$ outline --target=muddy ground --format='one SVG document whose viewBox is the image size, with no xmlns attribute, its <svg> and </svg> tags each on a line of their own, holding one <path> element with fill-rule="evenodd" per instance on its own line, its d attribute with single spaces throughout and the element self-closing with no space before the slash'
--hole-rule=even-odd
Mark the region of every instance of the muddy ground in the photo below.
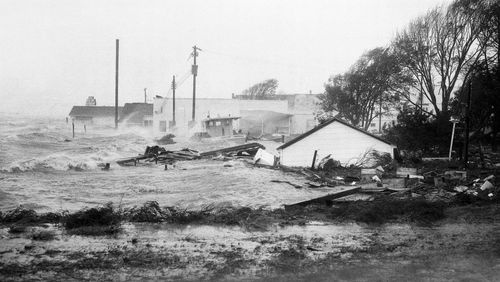
<svg viewBox="0 0 500 282">
<path fill-rule="evenodd" d="M 122 222 L 120 231 L 112 235 L 76 235 L 66 229 L 63 223 L 2 224 L 0 231 L 0 281 L 31 281 L 112 280 L 124 281 L 163 280 L 196 281 L 202 280 L 309 281 L 497 281 L 500 277 L 500 206 L 496 204 L 486 205 L 449 206 L 444 209 L 443 218 L 430 223 L 410 221 L 404 217 L 395 218 L 383 223 L 366 223 L 324 215 L 329 209 L 319 208 L 314 212 L 304 210 L 291 213 L 279 212 L 280 216 L 268 216 L 265 224 L 213 224 L 199 219 L 181 224 L 175 224 L 166 222 L 154 223 Z"/>
</svg>

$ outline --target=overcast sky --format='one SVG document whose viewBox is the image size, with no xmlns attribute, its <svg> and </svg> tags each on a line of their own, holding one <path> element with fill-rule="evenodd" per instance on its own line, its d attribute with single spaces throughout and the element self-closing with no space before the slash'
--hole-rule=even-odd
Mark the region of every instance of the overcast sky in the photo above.
<svg viewBox="0 0 500 282">
<path fill-rule="evenodd" d="M 238 1 L 234 0 L 168 1 L 64 1 L 45 1 L 1 0 L 0 8 L 0 112 L 12 112 L 66 116 L 73 105 L 84 105 L 87 96 L 95 96 L 99 105 L 114 105 L 115 39 L 120 39 L 120 103 L 143 101 L 143 89 L 147 87 L 149 96 L 168 96 L 172 76 L 176 75 L 178 80 L 190 70 L 192 46 L 197 45 L 202 49 L 198 58 L 199 72 L 197 83 L 197 96 L 202 97 L 221 97 L 229 98 L 255 83 L 270 78 L 276 78 L 279 82 L 278 93 L 321 93 L 329 76 L 346 71 L 364 51 L 388 44 L 398 30 L 404 28 L 409 21 L 444 1 L 437 0 L 326 0 Z M 177 96 L 189 98 L 192 94 L 192 80 L 190 76 L 178 89 Z"/>
</svg>

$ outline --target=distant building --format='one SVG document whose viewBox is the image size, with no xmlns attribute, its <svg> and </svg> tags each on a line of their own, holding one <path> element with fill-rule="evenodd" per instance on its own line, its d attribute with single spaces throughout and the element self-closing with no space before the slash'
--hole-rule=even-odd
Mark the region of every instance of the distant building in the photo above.
<svg viewBox="0 0 500 282">
<path fill-rule="evenodd" d="M 231 117 L 227 116 L 229 117 L 207 118 L 202 120 L 202 124 L 204 128 L 204 132 L 205 132 L 211 137 L 229 136 L 229 137 L 233 136 L 233 121 L 239 119 L 239 117 Z"/>
<path fill-rule="evenodd" d="M 153 104 L 143 103 L 125 103 L 125 104 L 121 113 L 119 121 L 120 124 L 128 126 L 136 126 L 153 127 Z"/>
<path fill-rule="evenodd" d="M 69 114 L 69 116 L 73 122 L 77 124 L 96 125 L 114 125 L 115 121 L 115 107 L 111 106 L 73 106 Z M 120 117 L 123 107 L 118 107 L 118 116 Z"/>
<path fill-rule="evenodd" d="M 287 135 L 287 136 L 291 134 L 291 124 L 293 115 L 289 114 L 272 111 L 260 110 L 242 110 L 241 113 L 240 128 L 242 132 L 247 133 L 253 136 L 258 136 L 268 134 L 278 134 Z"/>
<path fill-rule="evenodd" d="M 290 123 L 289 125 L 291 134 L 301 134 L 313 128 L 317 125 L 314 115 L 320 108 L 319 103 L 319 94 L 278 94 L 267 97 L 265 100 L 253 100 L 252 97 L 245 95 L 233 95 L 233 99 L 236 99 L 246 101 L 269 101 L 273 100 L 280 101 L 287 101 L 287 107 L 286 111 L 282 111 L 270 110 L 290 115 Z"/>
<path fill-rule="evenodd" d="M 319 108 L 318 104 L 319 100 L 318 95 L 310 94 L 294 94 L 292 95 L 274 95 L 270 98 L 262 100 L 257 100 L 241 95 L 233 95 L 232 99 L 214 99 L 200 98 L 196 100 L 196 120 L 200 121 L 208 117 L 233 117 L 238 116 L 242 118 L 238 120 L 233 120 L 233 126 L 235 130 L 240 130 L 244 133 L 249 133 L 253 135 L 270 134 L 281 134 L 290 135 L 303 133 L 317 125 L 313 115 Z M 192 117 L 192 99 L 181 98 L 175 100 L 176 106 L 175 125 L 173 121 L 173 101 L 169 98 L 156 97 L 154 102 L 153 119 L 153 128 L 156 136 L 172 132 L 187 132 L 188 126 Z M 203 130 L 202 124 L 199 124 L 195 130 Z"/>
<path fill-rule="evenodd" d="M 89 96 L 86 101 L 86 106 L 95 106 L 97 105 L 96 100 L 94 97 L 95 96 Z"/>
<path fill-rule="evenodd" d="M 334 159 L 339 161 L 344 165 L 352 164 L 361 159 L 369 150 L 376 150 L 380 152 L 388 153 L 394 158 L 394 150 L 396 147 L 381 138 L 355 127 L 340 119 L 333 118 L 328 121 L 291 140 L 277 148 L 280 155 L 280 163 L 285 166 L 289 166 L 306 167 L 311 166 L 315 150 L 317 150 L 317 161 L 329 155 Z"/>
</svg>

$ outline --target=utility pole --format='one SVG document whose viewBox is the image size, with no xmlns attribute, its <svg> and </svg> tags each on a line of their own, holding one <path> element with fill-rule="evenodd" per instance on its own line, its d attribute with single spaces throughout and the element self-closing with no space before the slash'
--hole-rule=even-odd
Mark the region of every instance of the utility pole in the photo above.
<svg viewBox="0 0 500 282">
<path fill-rule="evenodd" d="M 147 88 L 144 88 L 144 102 L 146 105 L 147 101 Z"/>
<path fill-rule="evenodd" d="M 381 128 L 382 109 L 382 95 L 380 95 L 379 100 L 379 134 L 383 133 L 381 131 L 382 126 Z"/>
<path fill-rule="evenodd" d="M 119 128 L 118 127 L 118 89 L 119 69 L 119 39 L 116 39 L 116 54 L 115 73 L 115 129 Z"/>
<path fill-rule="evenodd" d="M 471 82 L 469 82 L 467 101 L 466 117 L 465 140 L 464 144 L 465 148 L 464 153 L 464 168 L 467 169 L 468 165 L 468 153 L 469 141 L 470 121 L 471 98 Z"/>
<path fill-rule="evenodd" d="M 199 49 L 196 45 L 194 46 L 193 47 L 193 51 L 192 55 L 194 59 L 194 64 L 192 65 L 193 85 L 193 92 L 192 111 L 192 120 L 193 124 L 195 120 L 195 110 L 196 90 L 196 79 L 198 70 L 198 66 L 196 62 L 196 59 L 198 55 L 198 51 L 201 51 L 200 47 Z"/>
<path fill-rule="evenodd" d="M 175 109 L 175 93 L 176 87 L 175 76 L 174 74 L 172 82 L 173 104 L 173 113 L 172 126 L 174 126 L 176 125 L 176 121 L 175 116 L 176 118 Z"/>
</svg>

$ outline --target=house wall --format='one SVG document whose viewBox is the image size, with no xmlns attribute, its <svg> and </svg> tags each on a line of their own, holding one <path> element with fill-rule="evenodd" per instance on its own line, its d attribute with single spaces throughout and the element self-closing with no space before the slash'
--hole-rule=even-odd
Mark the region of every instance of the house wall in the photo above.
<svg viewBox="0 0 500 282">
<path fill-rule="evenodd" d="M 113 117 L 71 117 L 71 119 L 75 124 L 76 125 L 85 125 L 104 126 L 114 126 L 115 124 L 115 118 Z"/>
<path fill-rule="evenodd" d="M 242 111 L 253 110 L 257 110 L 272 111 L 280 113 L 289 113 L 288 105 L 288 101 L 284 100 L 235 100 L 233 101 L 238 101 L 238 105 L 240 110 Z"/>
<path fill-rule="evenodd" d="M 279 149 L 280 155 L 280 161 L 282 165 L 289 166 L 297 166 L 304 167 L 311 166 L 314 151 L 318 149 L 317 162 L 331 153 L 333 158 L 339 161 L 344 165 L 354 163 L 366 152 L 371 149 L 389 153 L 393 156 L 393 150 L 394 146 L 385 143 L 377 139 L 349 127 L 338 122 L 334 122 L 319 130 L 299 141 L 283 149 Z"/>
<path fill-rule="evenodd" d="M 301 134 L 306 132 L 310 130 L 315 127 L 318 123 L 317 122 L 314 118 L 314 114 L 302 114 L 298 113 L 300 114 L 294 114 L 291 119 L 291 130 L 292 134 Z"/>
</svg>

